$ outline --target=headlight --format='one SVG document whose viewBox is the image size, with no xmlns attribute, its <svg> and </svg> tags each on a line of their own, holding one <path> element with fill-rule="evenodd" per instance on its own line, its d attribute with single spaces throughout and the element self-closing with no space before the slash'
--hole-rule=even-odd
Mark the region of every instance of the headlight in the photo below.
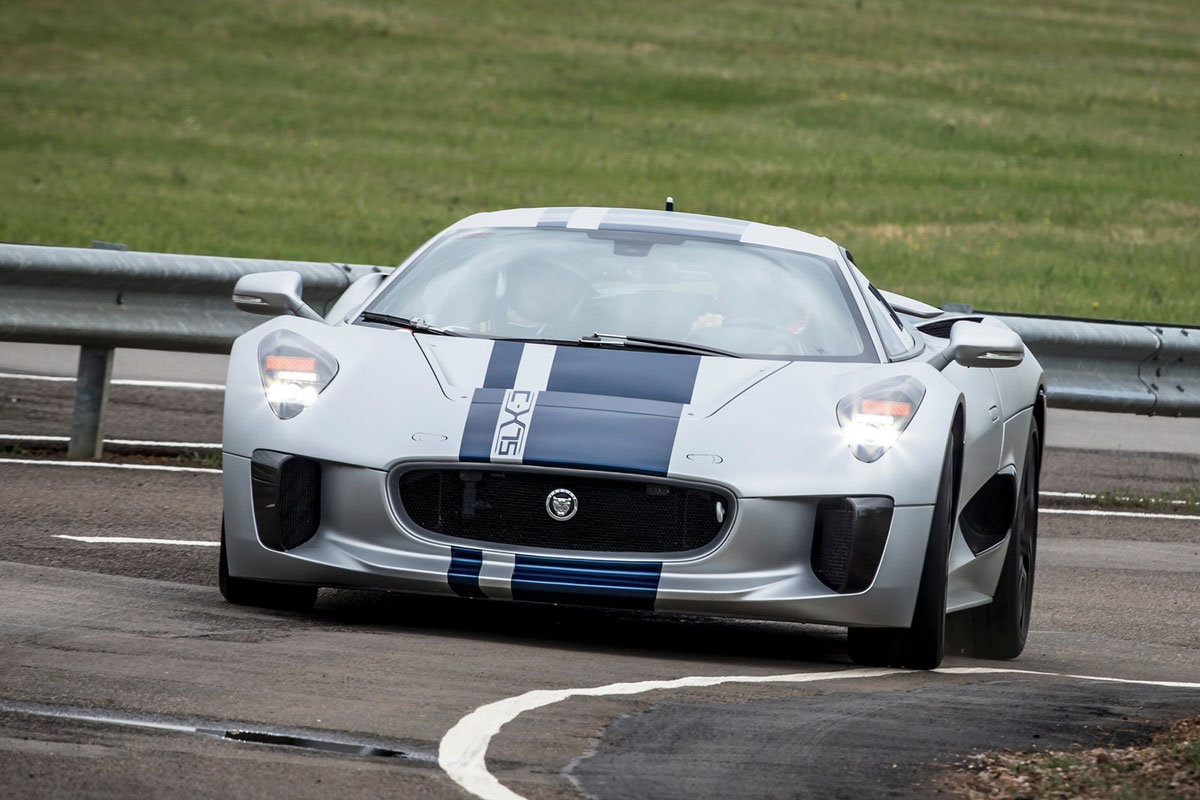
<svg viewBox="0 0 1200 800">
<path fill-rule="evenodd" d="M 841 400 L 837 407 L 837 415 L 846 442 L 857 459 L 868 463 L 879 459 L 895 442 L 911 421 L 925 394 L 925 387 L 914 378 L 905 376 L 879 382 L 849 395 Z"/>
<path fill-rule="evenodd" d="M 258 349 L 261 379 L 269 406 L 279 419 L 290 419 L 312 405 L 337 374 L 339 365 L 332 355 L 300 335 L 287 331 L 278 331 L 267 336 L 261 341 Z"/>
</svg>

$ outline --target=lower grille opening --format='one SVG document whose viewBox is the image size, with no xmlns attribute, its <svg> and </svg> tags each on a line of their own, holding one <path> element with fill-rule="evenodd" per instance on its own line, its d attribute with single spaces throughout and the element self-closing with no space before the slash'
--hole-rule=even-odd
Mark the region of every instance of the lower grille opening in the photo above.
<svg viewBox="0 0 1200 800">
<path fill-rule="evenodd" d="M 722 493 L 703 488 L 642 480 L 489 469 L 455 469 L 419 469 L 399 474 L 393 485 L 398 504 L 416 525 L 432 533 L 455 538 L 513 546 L 592 552 L 631 553 L 682 553 L 705 547 L 715 540 L 731 516 L 732 500 Z M 573 512 L 551 501 L 552 494 L 563 504 L 562 489 L 574 497 Z"/>
<path fill-rule="evenodd" d="M 259 450 L 254 452 L 251 465 L 251 480 L 255 521 L 259 537 L 263 544 L 274 549 L 287 550 L 297 547 L 313 537 L 320 526 L 321 467 L 318 462 L 308 458 L 271 451 Z"/>
<path fill-rule="evenodd" d="M 840 593 L 860 592 L 868 588 L 874 580 L 890 528 L 893 509 L 892 499 L 881 497 L 824 498 L 817 505 L 811 552 L 812 570 L 825 585 Z"/>
<path fill-rule="evenodd" d="M 812 553 L 812 563 L 814 571 L 825 584 L 838 591 L 844 588 L 849 569 L 854 529 L 854 507 L 847 499 L 823 500 L 817 507 L 817 526 L 814 533 Z"/>
</svg>

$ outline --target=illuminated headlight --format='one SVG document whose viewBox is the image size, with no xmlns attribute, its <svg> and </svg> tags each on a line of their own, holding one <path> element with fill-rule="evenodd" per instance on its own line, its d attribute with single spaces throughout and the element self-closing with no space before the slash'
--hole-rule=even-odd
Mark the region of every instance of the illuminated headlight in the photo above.
<svg viewBox="0 0 1200 800">
<path fill-rule="evenodd" d="M 339 365 L 332 355 L 305 338 L 289 331 L 278 331 L 264 338 L 259 345 L 260 374 L 267 401 L 273 412 L 281 419 L 290 419 L 312 405 L 337 374 Z"/>
<path fill-rule="evenodd" d="M 879 382 L 845 397 L 837 405 L 837 414 L 844 439 L 854 455 L 860 460 L 868 463 L 878 460 L 896 442 L 915 414 L 925 394 L 925 387 L 914 378 L 905 376 Z"/>
</svg>

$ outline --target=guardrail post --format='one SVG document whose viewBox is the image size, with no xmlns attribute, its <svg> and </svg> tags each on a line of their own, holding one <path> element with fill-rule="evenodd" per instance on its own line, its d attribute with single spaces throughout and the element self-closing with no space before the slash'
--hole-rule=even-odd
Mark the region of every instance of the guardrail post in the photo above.
<svg viewBox="0 0 1200 800">
<path fill-rule="evenodd" d="M 114 352 L 112 347 L 81 346 L 76 384 L 76 389 L 68 452 L 68 458 L 98 459 L 102 456 L 104 423 L 107 409 Z M 124 251 L 128 249 L 126 245 L 93 240 L 92 248 Z"/>
<path fill-rule="evenodd" d="M 104 422 L 107 409 L 114 352 L 114 348 L 81 346 L 68 453 L 68 458 L 96 459 L 102 456 Z"/>
</svg>

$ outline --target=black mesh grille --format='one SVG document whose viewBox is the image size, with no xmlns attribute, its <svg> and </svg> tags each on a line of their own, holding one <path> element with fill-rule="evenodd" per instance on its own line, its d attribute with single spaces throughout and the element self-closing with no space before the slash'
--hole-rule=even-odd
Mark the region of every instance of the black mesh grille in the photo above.
<svg viewBox="0 0 1200 800">
<path fill-rule="evenodd" d="M 729 500 L 719 493 L 703 489 L 635 480 L 494 470 L 424 469 L 400 474 L 395 483 L 399 504 L 415 524 L 431 532 L 451 537 L 515 546 L 598 552 L 677 553 L 706 547 L 718 536 L 730 512 Z M 551 518 L 546 508 L 547 496 L 557 489 L 567 489 L 577 497 L 577 513 L 565 522 Z"/>
<path fill-rule="evenodd" d="M 277 505 L 280 526 L 279 535 L 280 543 L 284 549 L 291 549 L 309 540 L 316 532 L 320 523 L 320 467 L 317 462 L 306 458 L 292 457 L 284 461 L 280 469 L 278 498 Z"/>
<path fill-rule="evenodd" d="M 982 317 L 957 317 L 935 321 L 918 326 L 923 333 L 939 338 L 948 339 L 954 324 L 961 321 L 978 322 L 982 322 Z"/>
<path fill-rule="evenodd" d="M 812 553 L 812 563 L 814 572 L 825 584 L 839 592 L 845 585 L 848 575 L 854 535 L 855 512 L 853 507 L 847 500 L 823 500 L 818 506 Z"/>
</svg>

